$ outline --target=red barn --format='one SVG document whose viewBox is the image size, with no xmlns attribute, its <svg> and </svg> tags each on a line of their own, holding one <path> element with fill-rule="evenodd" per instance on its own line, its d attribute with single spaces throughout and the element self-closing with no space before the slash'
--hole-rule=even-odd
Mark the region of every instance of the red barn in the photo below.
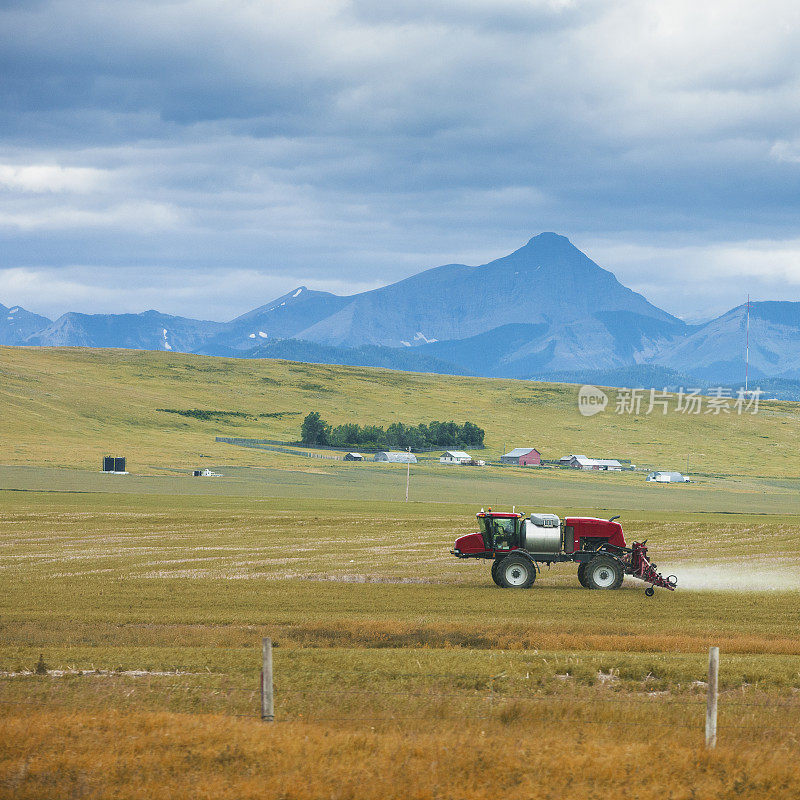
<svg viewBox="0 0 800 800">
<path fill-rule="evenodd" d="M 501 456 L 501 463 L 505 464 L 521 466 L 539 466 L 541 463 L 541 454 L 535 448 L 521 447 L 513 450 Z"/>
</svg>

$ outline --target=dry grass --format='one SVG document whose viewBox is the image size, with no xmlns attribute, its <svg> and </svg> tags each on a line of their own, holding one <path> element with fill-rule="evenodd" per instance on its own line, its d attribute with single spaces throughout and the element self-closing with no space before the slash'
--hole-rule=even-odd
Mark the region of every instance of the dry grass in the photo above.
<svg viewBox="0 0 800 800">
<path fill-rule="evenodd" d="M 0 718 L 0 797 L 20 799 L 49 797 L 162 798 L 250 798 L 376 800 L 443 797 L 481 800 L 488 796 L 569 800 L 623 795 L 632 799 L 665 798 L 794 798 L 800 781 L 800 748 L 795 734 L 752 730 L 764 746 L 743 748 L 737 740 L 722 741 L 715 753 L 702 750 L 699 727 L 659 726 L 665 718 L 655 710 L 648 725 L 608 728 L 602 711 L 593 713 L 593 724 L 577 722 L 573 714 L 536 714 L 511 708 L 486 720 L 455 724 L 423 721 L 364 726 L 297 723 L 267 725 L 257 721 L 210 715 L 185 716 L 162 713 L 69 713 L 11 710 Z"/>
</svg>

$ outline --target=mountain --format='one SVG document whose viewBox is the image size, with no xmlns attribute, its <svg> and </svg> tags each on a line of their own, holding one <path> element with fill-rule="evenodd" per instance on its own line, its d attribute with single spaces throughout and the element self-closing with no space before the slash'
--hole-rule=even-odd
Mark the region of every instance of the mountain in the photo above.
<svg viewBox="0 0 800 800">
<path fill-rule="evenodd" d="M 196 320 L 163 314 L 152 310 L 138 314 L 101 314 L 91 315 L 69 312 L 25 340 L 28 345 L 53 346 L 111 347 L 131 349 L 170 350 L 182 352 L 192 352 L 217 332 L 222 327 L 221 323 Z"/>
<path fill-rule="evenodd" d="M 301 333 L 312 325 L 334 314 L 346 304 L 349 298 L 312 290 L 300 286 L 294 290 L 233 320 L 222 327 L 219 333 L 207 342 L 201 350 L 203 354 L 220 355 L 223 351 L 234 352 L 252 349 L 270 339 L 305 338 Z"/>
<path fill-rule="evenodd" d="M 299 288 L 231 322 L 201 348 L 201 353 L 217 355 L 250 350 L 264 340 L 291 338 L 337 348 L 361 348 L 367 346 L 423 349 L 426 357 L 449 364 L 452 372 L 529 378 L 531 371 L 622 366 L 642 360 L 685 331 L 685 324 L 619 283 L 612 273 L 598 266 L 560 234 L 543 232 L 509 255 L 480 266 L 452 264 L 430 269 L 405 280 L 378 289 L 346 297 Z M 342 358 L 327 352 L 326 358 Z"/>
<path fill-rule="evenodd" d="M 246 329 L 248 335 L 281 335 L 330 345 L 352 347 L 371 344 L 394 347 L 423 345 L 435 341 L 465 339 L 510 323 L 541 324 L 558 327 L 583 321 L 588 316 L 626 312 L 681 328 L 684 323 L 649 303 L 645 298 L 620 284 L 612 273 L 602 269 L 562 236 L 544 232 L 510 255 L 477 267 L 453 264 L 430 269 L 402 281 L 378 289 L 346 297 L 310 292 L 303 287 L 231 323 L 232 347 Z"/>
<path fill-rule="evenodd" d="M 469 374 L 477 374 L 487 376 L 495 376 L 504 371 L 504 361 L 508 356 L 530 346 L 530 342 L 539 342 L 551 328 L 545 323 L 534 324 L 510 323 L 480 334 L 462 339 L 429 343 L 412 349 L 408 352 L 424 354 L 440 359 Z"/>
<path fill-rule="evenodd" d="M 667 343 L 684 334 L 686 326 L 679 321 L 661 320 L 626 311 L 591 313 L 579 321 L 529 324 L 512 323 L 469 338 L 427 344 L 419 348 L 427 354 L 450 361 L 470 373 L 496 377 L 528 378 L 541 371 L 607 369 L 638 363 Z"/>
<path fill-rule="evenodd" d="M 738 385 L 743 382 L 746 306 L 740 306 L 704 324 L 689 325 L 646 301 L 558 234 L 543 232 L 509 255 L 479 266 L 451 264 L 433 268 L 393 284 L 347 297 L 300 287 L 227 323 L 204 322 L 150 311 L 140 314 L 104 315 L 66 314 L 53 322 L 20 309 L 1 306 L 0 344 L 60 345 L 174 350 L 222 356 L 271 358 L 384 367 L 413 371 L 644 386 L 691 386 Z M 800 380 L 800 302 L 757 302 L 750 306 L 750 378 L 766 382 L 779 396 L 793 395 Z"/>
<path fill-rule="evenodd" d="M 698 328 L 688 335 L 665 345 L 652 359 L 653 363 L 687 371 L 704 380 L 724 382 L 744 382 L 744 363 L 747 317 L 747 305 L 741 305 Z M 752 380 L 761 377 L 792 379 L 800 379 L 800 302 L 778 301 L 765 301 L 750 303 L 749 360 L 749 375 Z"/>
<path fill-rule="evenodd" d="M 23 343 L 27 337 L 35 333 L 50 324 L 51 320 L 47 318 L 27 311 L 19 306 L 7 307 L 0 303 L 0 345 L 18 345 Z"/>
</svg>

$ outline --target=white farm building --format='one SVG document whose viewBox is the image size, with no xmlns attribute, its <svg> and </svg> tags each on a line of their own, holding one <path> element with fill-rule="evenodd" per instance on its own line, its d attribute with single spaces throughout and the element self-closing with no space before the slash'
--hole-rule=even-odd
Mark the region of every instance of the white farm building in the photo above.
<svg viewBox="0 0 800 800">
<path fill-rule="evenodd" d="M 472 461 L 472 457 L 464 451 L 445 451 L 440 458 L 440 463 L 447 464 L 464 464 Z"/>
<path fill-rule="evenodd" d="M 616 471 L 620 471 L 624 468 L 618 460 L 610 459 L 592 459 L 580 454 L 573 454 L 568 456 L 562 457 L 559 461 L 560 465 L 578 469 L 589 470 Z"/>
<path fill-rule="evenodd" d="M 662 471 L 655 471 L 648 474 L 646 478 L 646 482 L 673 483 L 686 483 L 690 482 L 690 479 L 678 472 Z"/>
<path fill-rule="evenodd" d="M 374 461 L 378 462 L 399 463 L 417 463 L 417 457 L 412 453 L 404 451 L 382 451 L 375 454 Z"/>
</svg>

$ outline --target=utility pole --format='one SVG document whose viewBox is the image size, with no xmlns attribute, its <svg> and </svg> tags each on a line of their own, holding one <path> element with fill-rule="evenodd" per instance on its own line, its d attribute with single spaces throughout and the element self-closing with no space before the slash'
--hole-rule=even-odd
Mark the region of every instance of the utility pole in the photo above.
<svg viewBox="0 0 800 800">
<path fill-rule="evenodd" d="M 688 475 L 689 471 L 689 455 L 687 452 L 686 463 L 686 472 Z"/>
<path fill-rule="evenodd" d="M 407 450 L 409 454 L 409 458 L 407 462 L 407 473 L 406 492 L 405 501 L 408 502 L 409 498 L 410 471 L 410 461 L 411 447 L 408 445 Z"/>
</svg>

